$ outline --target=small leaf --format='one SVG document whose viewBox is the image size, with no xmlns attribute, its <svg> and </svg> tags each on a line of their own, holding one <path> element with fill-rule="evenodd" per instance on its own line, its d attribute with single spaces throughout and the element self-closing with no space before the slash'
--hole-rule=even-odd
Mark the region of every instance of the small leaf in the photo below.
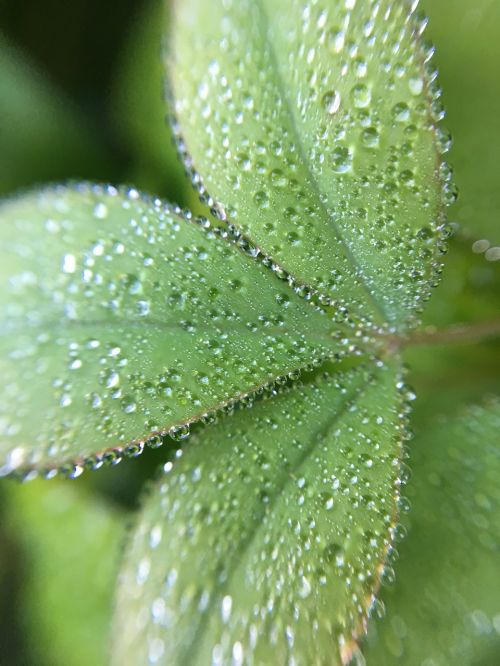
<svg viewBox="0 0 500 666">
<path fill-rule="evenodd" d="M 362 367 L 340 373 L 325 372 L 267 396 L 248 410 L 241 410 L 194 438 L 166 467 L 143 506 L 126 558 L 118 593 L 113 655 L 114 663 L 215 664 L 338 664 L 347 662 L 364 627 L 391 541 L 399 487 L 398 464 L 404 432 L 403 399 L 396 362 L 369 369 Z"/>
<path fill-rule="evenodd" d="M 3 251 L 0 279 L 1 326 L 0 331 L 0 373 L 2 377 L 0 408 L 0 448 L 4 473 L 34 465 L 51 469 L 76 461 L 77 467 L 68 471 L 75 476 L 88 456 L 99 454 L 88 462 L 99 466 L 104 459 L 116 460 L 123 452 L 137 454 L 146 440 L 167 432 L 178 437 L 186 436 L 186 425 L 293 370 L 341 351 L 348 325 L 333 327 L 331 317 L 307 303 L 269 271 L 216 234 L 156 200 L 147 203 L 135 190 L 120 194 L 113 187 L 82 186 L 76 189 L 56 188 L 6 203 L 1 210 L 0 238 Z"/>
<path fill-rule="evenodd" d="M 500 650 L 500 580 L 499 576 L 500 538 L 500 450 L 498 445 L 500 428 L 500 401 L 496 400 L 483 407 L 473 407 L 462 417 L 423 431 L 412 444 L 412 458 L 413 478 L 407 489 L 412 508 L 404 523 L 409 532 L 407 538 L 400 546 L 401 555 L 396 567 L 396 585 L 385 593 L 386 617 L 375 624 L 366 653 L 368 666 L 389 666 L 393 664 L 419 665 L 423 664 L 472 666 L 496 663 Z"/>
<path fill-rule="evenodd" d="M 442 192 L 441 146 L 435 125 L 442 116 L 429 59 L 432 52 L 423 47 L 420 35 L 425 25 L 414 13 L 416 2 L 327 2 L 320 5 L 295 0 L 211 2 L 188 0 L 176 3 L 168 63 L 181 152 L 200 175 L 194 180 L 209 203 L 293 276 L 349 310 L 352 316 L 374 323 L 403 327 L 423 305 L 435 280 L 440 243 L 443 201 L 454 198 L 449 185 Z"/>
<path fill-rule="evenodd" d="M 98 666 L 107 664 L 108 637 L 112 603 L 112 592 L 125 531 L 125 517 L 113 507 L 97 501 L 81 488 L 69 483 L 49 483 L 36 482 L 22 487 L 17 484 L 4 487 L 6 494 L 4 525 L 13 538 L 17 538 L 21 556 L 18 562 L 23 577 L 20 595 L 16 600 L 17 611 L 22 621 L 24 648 L 38 666 Z"/>
</svg>

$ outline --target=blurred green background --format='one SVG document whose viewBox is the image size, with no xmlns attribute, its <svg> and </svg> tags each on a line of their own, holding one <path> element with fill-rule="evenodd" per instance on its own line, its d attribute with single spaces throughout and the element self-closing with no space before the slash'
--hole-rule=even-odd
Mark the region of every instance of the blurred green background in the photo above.
<svg viewBox="0 0 500 666">
<path fill-rule="evenodd" d="M 70 1 L 0 0 L 0 196 L 43 182 L 78 179 L 128 183 L 186 206 L 196 201 L 178 163 L 164 116 L 160 54 L 162 2 L 154 0 L 74 0 Z M 5 481 L 0 485 L 0 665 L 73 666 L 106 664 L 105 642 L 109 621 L 114 576 L 126 529 L 144 482 L 168 454 L 167 450 L 147 451 L 142 457 L 73 481 L 35 482 L 23 488 Z M 500 245 L 500 25 L 499 0 L 427 0 L 423 9 L 431 16 L 428 35 L 437 46 L 436 60 L 448 115 L 445 123 L 456 141 L 449 160 L 454 165 L 460 197 L 449 215 L 456 229 L 445 264 L 444 278 L 424 314 L 424 323 L 441 327 L 460 322 L 476 322 L 500 318 L 500 263 L 472 250 L 473 242 L 483 240 L 493 247 Z M 412 349 L 405 354 L 411 369 L 409 377 L 418 393 L 413 426 L 418 435 L 443 414 L 455 414 L 467 401 L 478 402 L 490 393 L 500 394 L 500 347 L 497 340 L 474 345 Z M 409 545 L 400 544 L 402 570 L 411 570 L 412 557 L 439 559 L 439 553 L 419 552 L 411 543 L 411 512 L 406 520 Z M 414 456 L 413 478 L 425 478 L 424 455 Z M 387 648 L 394 658 L 401 647 L 392 636 Z M 498 663 L 487 653 L 473 662 L 484 665 Z M 397 596 L 397 581 L 390 591 L 383 590 L 381 598 Z M 416 494 L 410 481 L 407 495 Z M 425 640 L 433 641 L 432 628 Z M 403 656 L 400 663 L 414 664 Z"/>
<path fill-rule="evenodd" d="M 0 192 L 4 194 L 21 186 L 29 186 L 34 182 L 72 178 L 124 182 L 133 181 L 136 185 L 185 202 L 182 176 L 164 119 L 165 111 L 162 101 L 162 72 L 159 57 L 160 51 L 162 2 L 158 0 L 97 1 L 73 0 L 69 3 L 53 0 L 41 4 L 32 0 L 4 1 L 0 2 L 0 138 L 2 149 L 0 164 Z"/>
</svg>

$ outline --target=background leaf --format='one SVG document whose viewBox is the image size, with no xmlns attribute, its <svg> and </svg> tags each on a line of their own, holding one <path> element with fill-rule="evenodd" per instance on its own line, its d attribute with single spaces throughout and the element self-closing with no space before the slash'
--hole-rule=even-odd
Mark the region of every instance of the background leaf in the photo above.
<svg viewBox="0 0 500 666">
<path fill-rule="evenodd" d="M 453 200 L 453 188 L 449 183 L 442 194 L 442 180 L 450 179 L 439 154 L 447 148 L 435 126 L 442 113 L 435 90 L 434 73 L 420 36 L 425 23 L 415 17 L 409 2 L 331 2 L 322 7 L 295 1 L 208 3 L 191 0 L 176 4 L 168 64 L 182 151 L 187 147 L 188 161 L 202 176 L 194 181 L 216 199 L 216 209 L 292 275 L 368 321 L 402 327 L 423 304 L 434 281 L 440 245 L 443 200 Z"/>
<path fill-rule="evenodd" d="M 500 212 L 500 140 L 499 127 L 500 107 L 500 88 L 496 82 L 500 68 L 500 46 L 497 38 L 500 28 L 500 3 L 490 0 L 481 0 L 471 3 L 466 0 L 433 0 L 424 4 L 430 18 L 430 35 L 436 44 L 441 83 L 444 91 L 443 97 L 447 111 L 447 124 L 454 139 L 454 145 L 452 161 L 456 171 L 456 179 L 460 194 L 454 213 L 457 220 L 470 235 L 470 241 L 489 240 L 492 247 L 500 247 L 500 237 L 498 219 Z M 500 260 L 500 250 L 494 254 Z"/>
<path fill-rule="evenodd" d="M 171 129 L 167 123 L 162 93 L 164 76 L 160 55 L 163 21 L 165 9 L 161 0 L 146 0 L 137 15 L 130 30 L 126 47 L 120 57 L 118 73 L 110 98 L 110 111 L 116 131 L 120 136 L 123 146 L 131 148 L 133 155 L 129 178 L 138 188 L 159 194 L 180 205 L 185 205 L 197 198 L 192 189 L 176 153 Z"/>
<path fill-rule="evenodd" d="M 206 415 L 296 369 L 342 351 L 348 342 L 346 325 L 333 327 L 331 316 L 305 302 L 271 272 L 233 245 L 157 201 L 145 202 L 135 190 L 120 194 L 113 188 L 83 186 L 77 189 L 58 188 L 5 203 L 2 209 L 0 235 L 5 255 L 0 269 L 2 314 L 0 333 L 2 389 L 0 408 L 0 438 L 4 473 L 31 465 L 54 468 L 72 460 L 81 463 L 96 452 L 88 464 L 101 465 L 103 451 L 115 446 L 117 455 L 103 456 L 116 460 L 129 442 L 128 454 L 140 453 L 144 441 L 160 432 L 183 438 L 188 432 L 182 425 Z M 69 473 L 81 473 L 79 465 Z"/>
<path fill-rule="evenodd" d="M 422 317 L 423 323 L 441 328 L 464 323 L 475 323 L 492 321 L 498 318 L 499 309 L 498 304 L 498 286 L 500 282 L 500 262 L 487 261 L 483 255 L 474 252 L 471 247 L 472 243 L 470 236 L 458 231 L 450 241 L 450 250 L 444 261 L 443 277 L 436 290 L 435 295 L 430 301 Z"/>
<path fill-rule="evenodd" d="M 483 324 L 499 320 L 498 287 L 500 283 L 500 262 L 486 260 L 485 255 L 472 249 L 474 241 L 486 237 L 494 244 L 498 228 L 499 190 L 496 184 L 498 177 L 500 91 L 493 78 L 500 65 L 500 49 L 495 36 L 500 28 L 500 16 L 498 3 L 483 0 L 473 3 L 462 0 L 451 3 L 445 0 L 420 3 L 429 17 L 429 36 L 436 45 L 436 63 L 439 69 L 447 115 L 446 124 L 450 128 L 454 144 L 449 158 L 455 169 L 460 196 L 450 212 L 456 231 L 449 244 L 449 251 L 444 260 L 443 277 L 423 314 L 423 324 L 441 329 L 464 323 Z M 478 338 L 463 344 L 416 347 L 405 351 L 405 359 L 412 367 L 411 381 L 419 398 L 412 418 L 416 428 L 427 427 L 432 416 L 438 414 L 455 414 L 459 405 L 480 401 L 486 393 L 500 394 L 500 342 L 498 338 L 480 342 Z"/>
<path fill-rule="evenodd" d="M 385 555 L 390 548 L 399 491 L 399 459 L 404 433 L 404 392 L 396 362 L 337 373 L 324 372 L 277 393 L 273 391 L 249 410 L 241 410 L 192 440 L 165 469 L 143 505 L 121 576 L 114 633 L 113 663 L 256 663 L 337 664 L 347 660 L 356 645 L 353 639 L 361 633 L 379 581 Z"/>
<path fill-rule="evenodd" d="M 0 115 L 2 119 L 0 126 L 0 195 L 4 195 L 21 186 L 25 186 L 37 181 L 67 177 L 68 172 L 74 177 L 89 177 L 93 168 L 103 170 L 94 173 L 94 177 L 105 171 L 107 158 L 93 137 L 89 123 L 57 88 L 48 81 L 32 62 L 10 44 L 0 32 Z"/>
<path fill-rule="evenodd" d="M 435 665 L 487 666 L 495 664 L 500 650 L 500 581 L 498 574 L 500 547 L 500 454 L 498 446 L 498 435 L 500 428 L 500 402 L 496 399 L 486 406 L 472 408 L 462 417 L 425 430 L 412 443 L 413 478 L 407 490 L 413 508 L 404 523 L 409 535 L 401 545 L 401 555 L 396 567 L 396 583 L 392 589 L 385 591 L 386 617 L 374 625 L 366 652 L 367 666 L 386 666 L 403 663 L 409 666 L 431 663 Z"/>
<path fill-rule="evenodd" d="M 2 529 L 17 546 L 16 558 L 3 563 L 6 568 L 18 570 L 21 590 L 14 607 L 10 607 L 9 614 L 17 614 L 21 620 L 24 659 L 15 663 L 35 663 L 40 666 L 99 666 L 108 663 L 108 638 L 113 592 L 119 556 L 124 536 L 124 517 L 116 508 L 93 497 L 82 488 L 68 482 L 35 482 L 26 486 L 3 484 Z M 2 533 L 2 549 L 6 535 Z"/>
</svg>

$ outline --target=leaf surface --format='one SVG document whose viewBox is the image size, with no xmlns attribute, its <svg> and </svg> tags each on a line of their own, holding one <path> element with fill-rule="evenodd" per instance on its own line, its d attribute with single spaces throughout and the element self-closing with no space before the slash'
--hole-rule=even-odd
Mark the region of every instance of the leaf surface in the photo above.
<svg viewBox="0 0 500 666">
<path fill-rule="evenodd" d="M 219 213 L 294 277 L 344 307 L 361 320 L 401 328 L 420 309 L 435 279 L 441 234 L 443 200 L 454 196 L 448 185 L 442 193 L 441 143 L 435 126 L 442 113 L 435 94 L 433 70 L 427 62 L 431 54 L 422 46 L 420 34 L 425 24 L 414 13 L 416 4 L 405 1 L 304 3 L 299 0 L 211 2 L 188 0 L 176 3 L 167 67 L 169 72 L 181 152 L 198 173 L 193 181 Z"/>
<path fill-rule="evenodd" d="M 120 581 L 114 631 L 113 663 L 202 664 L 339 664 L 348 660 L 363 629 L 391 540 L 399 487 L 398 465 L 404 431 L 404 397 L 397 362 L 366 368 L 362 366 L 338 373 L 323 372 L 265 397 L 248 410 L 240 410 L 197 436 L 167 464 L 147 498 L 132 537 Z"/>
<path fill-rule="evenodd" d="M 147 202 L 134 190 L 120 193 L 112 187 L 82 186 L 76 189 L 56 188 L 5 203 L 0 212 L 0 236 L 3 254 L 0 276 L 1 283 L 0 372 L 2 379 L 0 407 L 0 446 L 3 473 L 36 465 L 51 469 L 73 461 L 80 465 L 93 453 L 99 456 L 88 463 L 101 465 L 103 452 L 114 447 L 117 457 L 133 441 L 128 453 L 139 453 L 144 441 L 166 431 L 179 438 L 188 434 L 183 426 L 305 365 L 342 351 L 348 325 L 333 325 L 330 315 L 299 298 L 287 285 L 233 245 L 157 200 Z M 70 473 L 82 472 L 79 466 Z"/>
<path fill-rule="evenodd" d="M 374 624 L 366 652 L 367 666 L 389 666 L 393 664 L 447 666 L 454 663 L 463 666 L 489 665 L 496 663 L 500 648 L 500 579 L 498 575 L 498 565 L 500 554 L 500 401 L 496 399 L 484 406 L 471 408 L 462 416 L 422 431 L 412 443 L 412 459 L 413 478 L 407 489 L 412 508 L 404 523 L 409 535 L 399 547 L 401 555 L 396 565 L 396 584 L 381 597 L 386 603 L 386 617 Z"/>
</svg>

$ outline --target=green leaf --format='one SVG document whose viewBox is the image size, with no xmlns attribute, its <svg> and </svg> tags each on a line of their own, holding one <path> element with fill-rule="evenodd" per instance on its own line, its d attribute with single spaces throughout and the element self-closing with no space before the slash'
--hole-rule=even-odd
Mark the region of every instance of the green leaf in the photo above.
<svg viewBox="0 0 500 666">
<path fill-rule="evenodd" d="M 391 542 L 399 487 L 399 459 L 404 433 L 404 394 L 396 361 L 334 373 L 328 371 L 267 395 L 249 410 L 242 409 L 196 437 L 168 464 L 143 505 L 121 574 L 114 631 L 113 663 L 223 664 L 341 664 L 355 650 L 357 637 L 362 634 Z"/>
<path fill-rule="evenodd" d="M 320 6 L 300 0 L 268 0 L 211 3 L 189 0 L 176 3 L 168 63 L 181 152 L 200 175 L 194 174 L 195 184 L 222 219 L 227 219 L 293 276 L 349 310 L 353 317 L 402 329 L 428 297 L 435 278 L 442 236 L 443 202 L 454 198 L 450 183 L 442 191 L 442 179 L 450 179 L 441 162 L 442 143 L 436 125 L 442 114 L 434 82 L 435 74 L 428 61 L 432 52 L 423 47 L 420 35 L 426 23 L 414 14 L 416 3 L 331 1 Z"/>
<path fill-rule="evenodd" d="M 19 567 L 22 577 L 20 596 L 16 600 L 16 609 L 21 619 L 24 649 L 35 664 L 42 666 L 82 666 L 107 664 L 108 637 L 112 607 L 112 595 L 124 534 L 124 516 L 113 507 L 95 499 L 75 484 L 35 482 L 26 486 L 12 485 L 4 487 L 6 498 L 3 525 L 17 541 L 20 555 L 13 565 Z"/>
<path fill-rule="evenodd" d="M 366 655 L 368 666 L 389 666 L 393 664 L 447 666 L 454 663 L 463 666 L 485 666 L 496 663 L 500 649 L 500 579 L 498 575 L 500 548 L 500 453 L 498 445 L 498 434 L 500 430 L 500 401 L 496 400 L 485 406 L 472 408 L 463 416 L 421 432 L 412 445 L 413 480 L 407 488 L 412 510 L 404 523 L 409 532 L 407 539 L 400 546 L 401 555 L 396 567 L 396 585 L 385 595 L 386 617 L 375 624 Z"/>
<path fill-rule="evenodd" d="M 447 124 L 454 138 L 453 161 L 460 195 L 453 216 L 470 233 L 470 243 L 478 240 L 489 241 L 489 247 L 483 243 L 476 246 L 478 251 L 500 246 L 498 219 L 500 212 L 500 191 L 498 174 L 500 170 L 500 135 L 498 129 L 498 119 L 500 115 L 500 88 L 497 81 L 500 64 L 500 44 L 497 38 L 500 30 L 500 4 L 491 0 L 478 0 L 472 3 L 468 0 L 430 0 L 424 4 L 430 16 L 431 37 L 436 42 L 439 68 L 447 112 Z M 500 259 L 500 249 L 489 253 L 487 257 Z"/>
<path fill-rule="evenodd" d="M 348 324 L 333 326 L 332 316 L 306 302 L 266 268 L 206 227 L 208 222 L 194 223 L 158 200 L 146 201 L 135 190 L 119 193 L 114 187 L 82 186 L 75 189 L 56 188 L 5 203 L 0 212 L 0 241 L 4 252 L 0 273 L 0 372 L 2 379 L 0 410 L 0 445 L 3 473 L 32 466 L 54 469 L 71 461 L 78 465 L 68 472 L 78 474 L 84 461 L 95 466 L 126 453 L 137 454 L 150 437 L 157 444 L 161 433 L 184 438 L 188 424 L 305 365 L 339 353 L 347 343 Z"/>
</svg>

